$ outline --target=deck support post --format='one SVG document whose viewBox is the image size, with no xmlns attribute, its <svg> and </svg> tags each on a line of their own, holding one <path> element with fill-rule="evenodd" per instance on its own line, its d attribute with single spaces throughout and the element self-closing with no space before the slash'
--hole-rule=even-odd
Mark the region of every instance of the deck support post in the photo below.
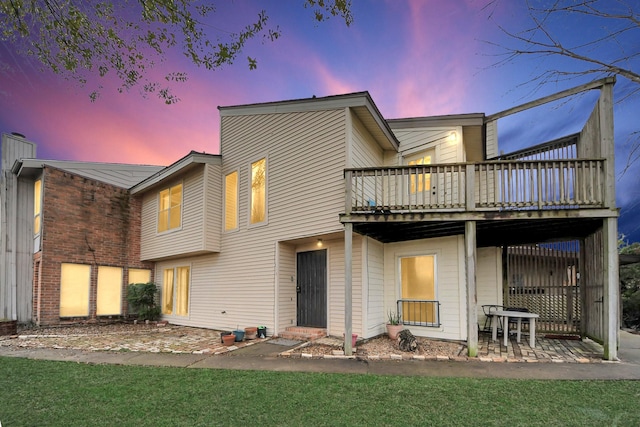
<svg viewBox="0 0 640 427">
<path fill-rule="evenodd" d="M 476 221 L 465 221 L 465 257 L 467 292 L 467 344 L 469 357 L 477 357 L 478 351 L 478 336 L 477 313 L 476 271 Z"/>
<path fill-rule="evenodd" d="M 345 316 L 344 353 L 347 357 L 352 355 L 352 247 L 353 227 L 352 223 L 345 223 L 345 234 L 344 238 L 345 250 L 345 306 L 344 310 Z"/>
<path fill-rule="evenodd" d="M 604 337 L 604 348 L 603 359 L 612 361 L 617 360 L 617 353 L 619 330 L 619 264 L 617 248 L 617 218 L 605 218 L 603 226 L 603 252 L 604 256 L 603 265 L 604 291 L 603 295 Z"/>
</svg>

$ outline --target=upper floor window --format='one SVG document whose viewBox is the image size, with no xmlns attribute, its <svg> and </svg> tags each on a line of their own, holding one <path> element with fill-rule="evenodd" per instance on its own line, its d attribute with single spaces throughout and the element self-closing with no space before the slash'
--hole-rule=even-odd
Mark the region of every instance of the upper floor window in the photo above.
<svg viewBox="0 0 640 427">
<path fill-rule="evenodd" d="M 33 229 L 34 235 L 40 234 L 41 224 L 41 209 L 42 185 L 42 181 L 39 179 L 34 182 L 34 216 Z"/>
<path fill-rule="evenodd" d="M 425 174 L 417 173 L 415 174 L 411 174 L 411 193 L 413 194 L 417 192 L 428 191 L 431 187 L 431 174 Z M 433 149 L 428 151 L 424 151 L 406 158 L 408 166 L 412 166 L 429 165 L 433 163 L 435 151 Z"/>
<path fill-rule="evenodd" d="M 159 192 L 158 226 L 158 232 L 162 232 L 181 227 L 182 197 L 182 184 L 178 184 Z"/>
<path fill-rule="evenodd" d="M 266 221 L 266 158 L 263 158 L 251 164 L 251 186 L 250 209 L 250 223 L 254 224 Z"/>
<path fill-rule="evenodd" d="M 238 172 L 236 171 L 230 173 L 225 176 L 225 209 L 224 214 L 225 226 L 224 230 L 235 230 L 238 226 Z"/>
</svg>

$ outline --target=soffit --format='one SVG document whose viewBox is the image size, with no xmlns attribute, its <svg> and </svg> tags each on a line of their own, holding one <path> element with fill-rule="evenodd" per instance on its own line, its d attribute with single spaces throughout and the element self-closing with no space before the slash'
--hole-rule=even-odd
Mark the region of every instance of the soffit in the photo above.
<svg viewBox="0 0 640 427">
<path fill-rule="evenodd" d="M 602 226 L 602 218 L 571 218 L 573 219 L 524 220 L 476 221 L 477 237 L 477 247 L 496 246 L 578 239 L 586 237 Z M 419 222 L 353 223 L 354 231 L 373 238 L 381 242 L 386 243 L 465 234 L 465 221 L 426 221 Z"/>
</svg>

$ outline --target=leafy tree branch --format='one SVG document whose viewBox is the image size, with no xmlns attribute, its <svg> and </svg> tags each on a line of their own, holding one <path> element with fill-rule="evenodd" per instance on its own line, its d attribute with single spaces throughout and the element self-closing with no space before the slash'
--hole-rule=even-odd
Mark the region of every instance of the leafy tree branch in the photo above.
<svg viewBox="0 0 640 427">
<path fill-rule="evenodd" d="M 105 77 L 115 75 L 119 83 L 117 90 L 122 92 L 138 86 L 144 95 L 155 94 L 169 104 L 179 101 L 170 89 L 170 83 L 187 81 L 188 75 L 182 71 L 172 71 L 159 81 L 149 78 L 151 69 L 165 61 L 169 52 L 177 49 L 196 66 L 212 70 L 232 64 L 239 59 L 248 41 L 260 37 L 267 41 L 276 41 L 282 35 L 280 27 L 271 25 L 266 11 L 262 10 L 243 27 L 234 31 L 224 31 L 219 28 L 225 24 L 218 22 L 215 3 L 192 0 L 112 0 L 92 1 L 70 0 L 0 0 L 0 38 L 15 45 L 19 52 L 37 58 L 45 68 L 68 79 L 74 80 L 85 86 L 92 76 Z M 350 9 L 350 0 L 304 0 L 303 7 L 311 9 L 315 20 L 321 22 L 332 17 L 339 17 L 349 26 L 353 20 Z M 245 60 L 250 70 L 257 67 L 257 58 L 247 56 Z M 89 95 L 94 101 L 103 88 L 101 84 Z"/>
</svg>

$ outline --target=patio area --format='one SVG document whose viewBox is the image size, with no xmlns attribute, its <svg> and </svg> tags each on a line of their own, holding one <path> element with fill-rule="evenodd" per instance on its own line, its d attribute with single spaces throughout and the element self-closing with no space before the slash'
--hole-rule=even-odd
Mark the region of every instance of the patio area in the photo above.
<svg viewBox="0 0 640 427">
<path fill-rule="evenodd" d="M 589 339 L 582 340 L 572 336 L 563 337 L 557 335 L 549 338 L 543 334 L 537 334 L 535 348 L 530 348 L 528 337 L 524 335 L 519 344 L 514 336 L 510 336 L 508 347 L 503 346 L 503 338 L 499 337 L 497 342 L 492 341 L 491 333 L 479 333 L 478 358 L 483 361 L 532 362 L 579 363 L 597 363 L 602 361 L 603 349 L 601 345 Z"/>
<path fill-rule="evenodd" d="M 270 341 L 271 339 L 240 342 L 230 348 L 221 345 L 219 331 L 171 325 L 149 325 L 114 324 L 110 325 L 80 325 L 52 328 L 39 328 L 20 330 L 18 336 L 0 336 L 0 347 L 17 350 L 30 348 L 69 349 L 82 351 L 199 354 L 221 355 L 248 346 Z M 479 333 L 478 360 L 485 362 L 543 362 L 566 363 L 598 363 L 602 361 L 603 347 L 590 340 L 549 338 L 537 333 L 536 347 L 531 349 L 526 333 L 518 344 L 515 336 L 510 336 L 508 347 L 504 347 L 502 337 L 496 342 L 491 341 L 491 333 Z M 419 349 L 414 352 L 401 352 L 394 341 L 383 336 L 357 343 L 355 358 L 375 360 L 449 360 L 464 361 L 477 359 L 468 357 L 465 343 L 424 339 L 420 338 Z M 309 343 L 302 343 L 292 350 L 284 352 L 280 356 L 311 358 L 341 358 L 342 338 L 326 337 Z"/>
</svg>

